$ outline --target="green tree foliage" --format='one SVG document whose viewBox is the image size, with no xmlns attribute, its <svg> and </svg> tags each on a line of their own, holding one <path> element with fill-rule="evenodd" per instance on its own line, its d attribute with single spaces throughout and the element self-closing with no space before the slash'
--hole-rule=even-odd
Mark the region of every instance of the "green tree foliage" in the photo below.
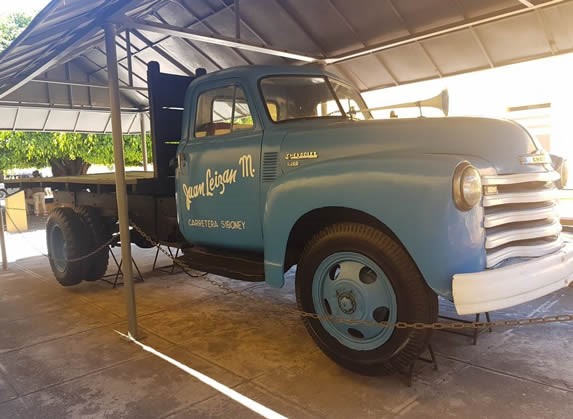
<svg viewBox="0 0 573 419">
<path fill-rule="evenodd" d="M 31 132 L 9 132 L 0 132 L 0 178 L 4 170 L 20 168 L 42 168 L 51 166 L 53 171 L 62 174 L 83 174 L 91 164 L 97 164 L 109 166 L 113 165 L 113 141 L 111 135 L 103 135 L 72 133 Z M 6 48 L 28 25 L 32 21 L 32 16 L 21 13 L 13 13 L 0 20 L 0 52 Z M 142 165 L 142 152 L 140 135 L 134 136 L 124 136 L 124 156 L 126 165 Z M 151 160 L 151 141 L 148 135 L 148 156 Z"/>
<path fill-rule="evenodd" d="M 33 17 L 24 13 L 18 12 L 9 15 L 0 20 L 0 52 L 8 47 L 11 42 L 28 26 Z"/>
<path fill-rule="evenodd" d="M 104 135 L 73 133 L 27 132 L 2 131 L 0 135 L 0 170 L 5 170 L 19 168 L 40 168 L 52 166 L 53 161 L 58 159 L 73 160 L 80 159 L 89 164 L 98 164 L 110 166 L 113 164 L 113 141 L 111 135 Z M 142 158 L 141 136 L 136 135 L 123 136 L 125 165 L 142 165 Z M 148 159 L 151 159 L 151 138 L 147 136 Z"/>
</svg>

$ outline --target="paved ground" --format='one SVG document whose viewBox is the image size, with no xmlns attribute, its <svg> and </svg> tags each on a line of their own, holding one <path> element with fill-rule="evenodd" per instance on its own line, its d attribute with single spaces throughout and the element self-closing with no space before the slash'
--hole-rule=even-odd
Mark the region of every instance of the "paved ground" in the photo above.
<svg viewBox="0 0 573 419">
<path fill-rule="evenodd" d="M 264 285 L 216 279 L 236 288 L 246 288 L 262 300 L 254 303 L 236 295 L 222 294 L 220 289 L 199 279 L 180 274 L 170 275 L 150 271 L 155 250 L 137 250 L 134 254 L 146 280 L 136 286 L 139 320 L 144 343 L 205 374 L 281 414 L 292 417 L 362 418 L 410 417 L 571 418 L 573 409 L 573 324 L 557 324 L 498 330 L 482 335 L 477 346 L 472 346 L 469 338 L 437 332 L 432 340 L 440 362 L 438 371 L 423 363 L 417 364 L 413 387 L 407 387 L 402 377 L 364 377 L 345 371 L 326 358 L 315 346 L 299 321 L 270 312 L 265 301 L 277 301 L 285 305 L 294 305 L 291 279 L 286 290 L 271 290 Z M 60 287 L 51 277 L 47 260 L 40 255 L 12 261 L 9 271 L 0 272 L 0 418 L 120 417 L 147 418 L 228 417 L 240 418 L 259 417 L 251 411 L 175 367 L 119 337 L 114 330 L 126 332 L 122 290 L 100 281 L 69 288 Z M 570 313 L 573 302 L 573 292 L 570 288 L 533 303 L 493 314 L 494 319 Z M 26 254 L 31 248 L 43 246 L 42 237 L 25 241 L 10 236 L 9 254 Z M 451 307 L 442 303 L 442 312 L 451 312 Z"/>
</svg>

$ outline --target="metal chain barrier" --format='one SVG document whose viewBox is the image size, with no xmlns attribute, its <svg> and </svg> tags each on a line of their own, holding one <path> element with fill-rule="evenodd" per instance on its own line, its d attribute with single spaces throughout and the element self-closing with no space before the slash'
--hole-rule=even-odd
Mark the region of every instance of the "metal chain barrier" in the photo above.
<svg viewBox="0 0 573 419">
<path fill-rule="evenodd" d="M 37 251 L 43 256 L 53 260 L 57 262 L 66 262 L 70 263 L 77 262 L 87 259 L 99 253 L 118 240 L 118 237 L 114 236 L 104 243 L 92 251 L 82 256 L 75 258 L 68 259 L 68 258 L 61 259 L 55 258 L 45 253 L 35 245 L 32 241 L 25 238 L 24 234 L 15 222 L 7 211 L 3 211 L 10 220 L 12 224 L 20 235 L 28 242 L 33 249 Z M 3 208 L 5 209 L 26 211 L 20 208 Z"/>
<path fill-rule="evenodd" d="M 573 314 L 566 314 L 531 318 L 512 320 L 502 320 L 479 322 L 463 322 L 459 321 L 427 323 L 387 322 L 378 322 L 356 319 L 346 319 L 334 316 L 328 316 L 307 312 L 294 308 L 279 306 L 273 306 L 273 310 L 289 315 L 294 315 L 319 321 L 324 320 L 339 323 L 369 326 L 386 327 L 393 327 L 399 329 L 415 329 L 419 330 L 428 329 L 438 330 L 445 329 L 486 329 L 496 327 L 514 327 L 540 324 L 573 322 Z M 265 301 L 243 290 L 237 290 L 211 278 L 207 275 L 193 275 L 192 278 L 197 278 L 210 284 L 229 294 L 238 295 L 257 303 Z M 147 241 L 162 252 L 166 256 L 185 271 L 195 271 L 189 265 L 182 260 L 171 255 L 157 242 L 131 220 L 130 225 Z M 32 247 L 40 252 L 42 256 L 58 261 L 70 262 L 78 262 L 89 258 L 97 254 L 119 239 L 115 235 L 92 251 L 80 257 L 69 259 L 55 259 L 44 253 L 30 241 L 29 242 Z M 18 227 L 7 211 L 5 213 L 20 235 L 24 234 Z"/>
<path fill-rule="evenodd" d="M 440 330 L 445 329 L 487 329 L 495 327 L 513 327 L 540 324 L 573 322 L 573 314 L 566 314 L 522 319 L 512 320 L 502 320 L 479 322 L 463 322 L 459 321 L 447 322 L 424 323 L 390 322 L 376 322 L 367 320 L 351 319 L 345 319 L 340 317 L 319 315 L 315 313 L 306 312 L 298 309 L 287 307 L 273 307 L 273 311 L 277 311 L 290 315 L 294 315 L 319 321 L 324 320 L 339 323 L 369 326 L 386 327 L 393 327 L 399 329 L 415 329 L 419 330 L 426 329 Z M 195 270 L 182 260 L 172 256 L 157 242 L 132 221 L 130 219 L 130 225 L 146 240 L 184 270 Z M 236 290 L 207 276 L 197 276 L 201 280 L 207 282 L 229 294 L 234 294 L 259 303 L 263 300 L 243 290 Z"/>
</svg>

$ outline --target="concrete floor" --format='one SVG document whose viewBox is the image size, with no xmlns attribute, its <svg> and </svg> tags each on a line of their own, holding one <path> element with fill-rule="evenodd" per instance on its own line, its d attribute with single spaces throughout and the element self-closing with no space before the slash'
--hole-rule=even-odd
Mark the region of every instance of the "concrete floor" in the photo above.
<svg viewBox="0 0 573 419">
<path fill-rule="evenodd" d="M 573 323 L 499 329 L 482 335 L 477 346 L 472 346 L 469 338 L 438 332 L 432 337 L 440 369 L 435 372 L 429 364 L 417 363 L 413 387 L 407 387 L 403 377 L 362 377 L 338 367 L 318 350 L 298 320 L 269 310 L 269 301 L 294 307 L 291 278 L 285 290 L 273 290 L 264 285 L 214 278 L 236 289 L 244 289 L 260 298 L 259 303 L 231 294 L 222 294 L 220 289 L 199 279 L 180 274 L 169 275 L 150 271 L 155 250 L 134 249 L 135 258 L 146 280 L 136 286 L 139 321 L 143 342 L 285 416 L 342 418 L 387 417 L 571 418 L 573 413 Z M 9 271 L 0 272 L 0 418 L 60 418 L 65 417 L 156 418 L 219 417 L 250 418 L 258 415 L 180 370 L 119 337 L 114 331 L 127 331 L 122 287 L 115 289 L 101 281 L 63 288 L 52 278 L 47 260 L 40 255 L 12 261 Z M 573 302 L 573 289 L 569 288 L 532 303 L 491 314 L 496 319 L 570 313 Z M 23 244 L 10 237 L 12 255 Z M 451 306 L 443 302 L 441 312 L 451 312 Z"/>
</svg>

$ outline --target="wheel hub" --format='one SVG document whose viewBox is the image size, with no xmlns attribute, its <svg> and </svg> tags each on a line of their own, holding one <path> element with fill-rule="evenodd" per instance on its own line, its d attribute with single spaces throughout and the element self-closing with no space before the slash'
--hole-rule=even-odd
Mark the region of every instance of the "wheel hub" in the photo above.
<svg viewBox="0 0 573 419">
<path fill-rule="evenodd" d="M 353 252 L 337 252 L 326 257 L 316 269 L 313 279 L 312 292 L 313 304 L 317 314 L 326 318 L 320 320 L 321 324 L 328 333 L 348 348 L 364 351 L 378 348 L 390 339 L 394 331 L 393 327 L 381 327 L 376 324 L 385 321 L 392 323 L 397 322 L 397 307 L 396 298 L 391 284 L 383 270 L 371 259 L 361 254 Z M 357 323 L 346 323 L 342 321 L 337 321 L 336 317 L 347 319 Z"/>
<path fill-rule="evenodd" d="M 338 305 L 341 311 L 346 314 L 353 314 L 356 310 L 357 305 L 355 297 L 351 291 L 341 292 L 337 293 L 337 297 Z"/>
</svg>

